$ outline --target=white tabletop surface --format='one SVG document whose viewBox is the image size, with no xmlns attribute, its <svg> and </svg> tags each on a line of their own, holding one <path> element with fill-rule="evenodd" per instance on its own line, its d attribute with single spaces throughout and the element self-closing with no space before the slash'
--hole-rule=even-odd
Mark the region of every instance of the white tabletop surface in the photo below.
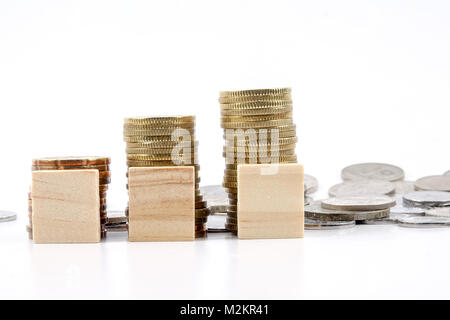
<svg viewBox="0 0 450 320">
<path fill-rule="evenodd" d="M 110 234 L 107 240 L 99 244 L 67 245 L 34 245 L 27 237 L 24 218 L 10 223 L 0 223 L 0 298 L 33 298 L 46 299 L 57 298 L 114 299 L 118 298 L 155 299 L 246 299 L 383 298 L 450 298 L 450 229 L 412 229 L 395 226 L 361 226 L 339 231 L 306 231 L 305 239 L 283 240 L 239 240 L 228 234 L 210 234 L 208 239 L 179 243 L 127 243 L 125 233 Z"/>
</svg>

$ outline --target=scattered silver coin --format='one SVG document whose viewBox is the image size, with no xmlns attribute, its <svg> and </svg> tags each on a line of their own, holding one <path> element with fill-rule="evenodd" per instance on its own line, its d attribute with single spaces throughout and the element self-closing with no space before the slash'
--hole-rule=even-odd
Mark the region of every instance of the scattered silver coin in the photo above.
<svg viewBox="0 0 450 320">
<path fill-rule="evenodd" d="M 17 219 L 17 214 L 13 212 L 7 211 L 0 211 L 0 222 L 6 222 L 13 221 Z"/>
<path fill-rule="evenodd" d="M 200 187 L 200 191 L 210 210 L 211 215 L 222 215 L 226 216 L 226 213 L 228 209 L 229 204 L 228 199 L 228 194 L 222 186 L 218 185 L 210 185 L 208 186 L 204 186 Z"/>
<path fill-rule="evenodd" d="M 446 175 L 450 176 L 450 170 L 446 172 L 443 174 Z"/>
<path fill-rule="evenodd" d="M 126 216 L 124 211 L 119 211 L 111 210 L 107 212 L 107 223 L 110 224 L 114 224 L 127 223 L 128 221 L 128 217 Z"/>
<path fill-rule="evenodd" d="M 411 217 L 407 217 L 399 219 L 399 226 L 404 227 L 413 227 L 418 228 L 422 227 L 426 228 L 437 227 L 450 227 L 450 217 L 445 217 L 425 216 L 415 216 Z"/>
<path fill-rule="evenodd" d="M 329 230 L 344 229 L 351 228 L 355 226 L 355 221 L 322 221 L 310 219 L 305 219 L 304 226 L 305 230 Z"/>
<path fill-rule="evenodd" d="M 331 187 L 328 192 L 330 197 L 343 196 L 366 195 L 386 195 L 393 194 L 395 190 L 395 185 L 388 181 L 374 180 L 359 180 L 357 181 L 350 181 L 337 184 Z"/>
<path fill-rule="evenodd" d="M 318 180 L 314 177 L 310 175 L 306 174 L 304 175 L 305 193 L 306 194 L 310 194 L 315 193 L 318 189 Z"/>
<path fill-rule="evenodd" d="M 433 191 L 443 191 L 450 192 L 450 175 L 436 175 L 434 176 L 429 176 L 418 179 L 415 183 L 416 190 Z"/>
<path fill-rule="evenodd" d="M 321 201 L 315 201 L 304 208 L 304 213 L 306 218 L 315 220 L 324 221 L 358 221 L 363 220 L 378 219 L 388 217 L 390 212 L 389 208 L 378 210 L 351 211 L 349 210 L 334 210 L 323 208 Z"/>
<path fill-rule="evenodd" d="M 365 195 L 363 196 L 354 196 L 338 197 L 326 199 L 322 201 L 322 207 L 326 209 L 336 210 L 357 211 L 366 211 L 387 209 L 391 207 L 395 206 L 396 202 L 393 198 L 386 196 L 377 196 Z"/>
<path fill-rule="evenodd" d="M 425 215 L 428 216 L 447 217 L 449 217 L 450 219 L 450 207 L 440 207 L 438 208 L 432 208 L 425 211 Z"/>
<path fill-rule="evenodd" d="M 124 232 L 128 231 L 128 223 L 116 223 L 118 224 L 112 223 L 106 223 L 105 228 L 107 232 Z"/>
<path fill-rule="evenodd" d="M 391 215 L 395 214 L 412 215 L 423 215 L 425 214 L 425 210 L 424 208 L 416 207 L 409 207 L 404 205 L 403 202 L 403 197 L 400 193 L 398 196 L 397 194 L 395 198 L 396 200 L 396 205 L 390 209 L 391 211 Z"/>
<path fill-rule="evenodd" d="M 416 191 L 403 195 L 403 202 L 404 206 L 425 208 L 440 207 L 450 206 L 450 192 L 436 191 Z"/>
<path fill-rule="evenodd" d="M 391 212 L 389 216 L 384 218 L 378 219 L 367 220 L 359 221 L 359 224 L 372 225 L 389 225 L 398 224 L 400 219 L 407 217 L 412 217 L 415 215 L 403 214 L 405 213 L 399 214 L 393 213 Z"/>
<path fill-rule="evenodd" d="M 230 231 L 225 228 L 227 218 L 226 213 L 223 215 L 210 215 L 208 218 L 207 224 L 208 232 L 218 233 L 219 232 L 228 232 Z"/>
<path fill-rule="evenodd" d="M 402 195 L 410 192 L 414 192 L 415 190 L 415 182 L 413 181 L 395 181 L 393 183 L 395 187 L 395 193 L 398 194 Z"/>
<path fill-rule="evenodd" d="M 342 170 L 341 174 L 343 181 L 352 181 L 364 179 L 378 180 L 391 181 L 396 181 L 404 179 L 404 172 L 401 168 L 389 164 L 377 163 L 361 163 L 359 164 L 355 164 L 347 167 Z"/>
</svg>

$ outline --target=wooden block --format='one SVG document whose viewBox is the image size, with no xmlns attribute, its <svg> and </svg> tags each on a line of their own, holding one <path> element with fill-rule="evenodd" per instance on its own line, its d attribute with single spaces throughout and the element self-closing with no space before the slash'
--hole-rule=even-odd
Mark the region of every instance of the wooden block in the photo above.
<svg viewBox="0 0 450 320">
<path fill-rule="evenodd" d="M 288 238 L 302 238 L 304 235 L 304 177 L 303 166 L 299 164 L 244 164 L 238 166 L 238 238 L 243 239 Z"/>
<path fill-rule="evenodd" d="M 188 166 L 175 166 L 173 167 L 133 167 L 129 169 L 129 241 L 191 241 L 195 239 L 195 178 L 194 167 Z"/>
<path fill-rule="evenodd" d="M 32 171 L 32 187 L 31 193 L 33 213 L 32 218 L 32 223 L 33 239 L 35 243 L 79 243 L 100 242 L 100 211 L 99 188 L 99 170 L 50 170 L 48 171 Z"/>
</svg>

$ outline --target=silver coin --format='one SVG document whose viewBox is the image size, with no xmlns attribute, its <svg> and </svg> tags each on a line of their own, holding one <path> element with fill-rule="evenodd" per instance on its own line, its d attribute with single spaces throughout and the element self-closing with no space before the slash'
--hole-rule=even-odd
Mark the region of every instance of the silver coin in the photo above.
<svg viewBox="0 0 450 320">
<path fill-rule="evenodd" d="M 450 192 L 450 175 L 436 175 L 434 176 L 429 176 L 418 179 L 415 183 L 416 190 L 433 191 L 443 191 Z"/>
<path fill-rule="evenodd" d="M 395 193 L 398 194 L 402 195 L 410 192 L 414 192 L 415 190 L 415 182 L 413 181 L 394 181 L 396 182 L 391 182 L 394 184 L 395 188 Z"/>
<path fill-rule="evenodd" d="M 7 211 L 0 211 L 0 222 L 6 222 L 13 221 L 17 219 L 17 214 L 13 212 Z"/>
<path fill-rule="evenodd" d="M 425 210 L 424 208 L 416 207 L 409 207 L 404 205 L 403 202 L 403 196 L 401 195 L 396 195 L 395 200 L 396 198 L 396 205 L 390 209 L 391 211 L 391 215 L 396 214 L 417 215 L 423 215 L 425 214 Z"/>
<path fill-rule="evenodd" d="M 307 230 L 331 230 L 342 229 L 351 228 L 355 226 L 355 221 L 322 221 L 310 219 L 305 219 L 304 225 L 304 229 Z"/>
<path fill-rule="evenodd" d="M 400 219 L 407 217 L 413 217 L 418 215 L 412 215 L 401 213 L 402 214 L 393 213 L 391 212 L 389 216 L 390 217 L 385 217 L 385 218 L 368 220 L 358 221 L 359 224 L 372 225 L 389 225 L 398 224 Z"/>
<path fill-rule="evenodd" d="M 450 219 L 450 207 L 441 207 L 439 208 L 433 208 L 426 210 L 425 215 L 430 216 L 445 217 L 449 217 Z"/>
<path fill-rule="evenodd" d="M 336 210 L 357 211 L 369 211 L 387 209 L 391 207 L 395 206 L 396 202 L 393 198 L 386 196 L 375 196 L 365 195 L 363 196 L 354 196 L 338 197 L 326 199 L 322 201 L 322 207 L 326 209 Z"/>
<path fill-rule="evenodd" d="M 404 179 L 404 172 L 401 168 L 389 164 L 377 163 L 361 163 L 359 164 L 355 164 L 347 167 L 342 170 L 341 174 L 343 181 L 352 181 L 364 179 L 378 180 L 391 181 L 396 181 Z"/>
<path fill-rule="evenodd" d="M 208 217 L 207 225 L 208 231 L 209 232 L 229 232 L 229 230 L 227 230 L 225 226 L 227 218 L 226 213 L 223 215 L 212 215 Z"/>
<path fill-rule="evenodd" d="M 128 217 L 126 216 L 124 211 L 107 210 L 107 224 L 120 224 L 127 223 L 128 221 Z"/>
<path fill-rule="evenodd" d="M 314 177 L 310 175 L 306 174 L 304 175 L 305 193 L 306 194 L 310 194 L 315 193 L 318 189 L 318 180 Z"/>
<path fill-rule="evenodd" d="M 211 215 L 225 215 L 226 217 L 226 212 L 228 209 L 229 204 L 228 199 L 228 194 L 222 186 L 218 185 L 210 185 L 208 186 L 204 186 L 200 187 L 200 192 L 207 203 Z"/>
<path fill-rule="evenodd" d="M 399 219 L 399 226 L 404 227 L 416 227 L 414 228 L 421 227 L 429 228 L 434 227 L 450 227 L 450 217 L 445 217 L 425 216 L 415 216 L 411 217 L 407 217 Z"/>
<path fill-rule="evenodd" d="M 355 221 L 384 218 L 384 217 L 388 217 L 390 212 L 389 208 L 380 210 L 351 211 L 349 210 L 332 210 L 323 208 L 321 201 L 315 201 L 304 208 L 304 213 L 306 218 L 315 220 L 326 221 Z"/>
<path fill-rule="evenodd" d="M 446 172 L 443 174 L 446 175 L 450 176 L 450 170 Z"/>
<path fill-rule="evenodd" d="M 403 195 L 403 202 L 404 206 L 425 208 L 450 206 L 450 192 L 436 191 L 416 191 Z"/>
<path fill-rule="evenodd" d="M 372 180 L 359 180 L 357 181 L 351 181 L 345 182 L 335 185 L 330 188 L 328 192 L 330 197 L 343 196 L 366 195 L 386 195 L 394 193 L 396 187 L 392 183 L 388 181 Z"/>
<path fill-rule="evenodd" d="M 127 232 L 128 230 L 128 223 L 108 223 L 104 225 L 107 232 Z"/>
</svg>

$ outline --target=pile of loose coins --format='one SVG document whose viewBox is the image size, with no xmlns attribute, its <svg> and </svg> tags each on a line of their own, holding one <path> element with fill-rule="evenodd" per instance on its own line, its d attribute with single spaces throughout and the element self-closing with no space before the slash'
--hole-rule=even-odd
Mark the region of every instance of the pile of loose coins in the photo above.
<svg viewBox="0 0 450 320">
<path fill-rule="evenodd" d="M 297 140 L 296 133 L 296 128 L 293 122 L 293 108 L 290 88 L 279 88 L 277 89 L 267 89 L 236 91 L 224 91 L 220 93 L 219 101 L 221 108 L 221 125 L 224 130 L 225 145 L 223 151 L 223 155 L 226 159 L 223 185 L 228 194 L 229 200 L 228 216 L 226 226 L 230 231 L 237 232 L 237 204 L 238 200 L 237 185 L 237 164 L 248 163 L 297 163 L 295 149 Z"/>
<path fill-rule="evenodd" d="M 148 117 L 126 118 L 124 122 L 124 138 L 126 145 L 127 163 L 128 167 L 148 167 L 185 165 L 190 166 L 192 165 L 195 169 L 196 188 L 195 193 L 195 227 L 196 237 L 206 236 L 207 231 L 206 224 L 209 213 L 206 202 L 201 195 L 199 188 L 200 179 L 199 174 L 200 167 L 198 163 L 197 154 L 197 143 L 195 140 L 195 116 L 175 116 L 173 117 Z"/>
<path fill-rule="evenodd" d="M 105 226 L 107 222 L 107 194 L 108 186 L 111 181 L 110 162 L 110 158 L 104 157 L 56 157 L 52 158 L 41 158 L 32 160 L 32 171 L 53 170 L 80 170 L 95 169 L 99 171 L 99 183 L 100 211 L 101 233 L 103 239 L 106 235 L 106 230 Z M 31 191 L 28 195 L 29 219 L 30 224 L 27 228 L 30 238 L 32 238 L 32 204 Z"/>
<path fill-rule="evenodd" d="M 450 226 L 450 178 L 449 174 L 430 176 L 421 178 L 416 181 L 404 181 L 404 171 L 396 166 L 380 163 L 362 163 L 349 166 L 342 170 L 341 175 L 344 182 L 332 186 L 328 191 L 330 198 L 318 201 L 314 201 L 305 206 L 305 229 L 333 229 L 350 227 L 356 224 L 397 224 L 403 227 L 437 227 Z"/>
</svg>

